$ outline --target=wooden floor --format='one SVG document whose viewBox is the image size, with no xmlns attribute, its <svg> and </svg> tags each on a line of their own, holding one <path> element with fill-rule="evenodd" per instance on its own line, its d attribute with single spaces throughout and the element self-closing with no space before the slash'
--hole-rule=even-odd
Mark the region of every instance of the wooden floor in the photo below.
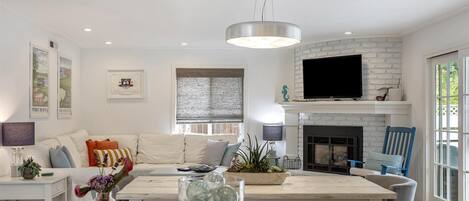
<svg viewBox="0 0 469 201">
<path fill-rule="evenodd" d="M 332 176 L 292 176 L 288 177 L 283 185 L 247 185 L 245 189 L 245 200 L 249 201 L 278 200 L 286 201 L 291 200 L 299 201 L 304 200 L 332 200 L 337 201 L 344 200 L 351 200 L 355 201 L 362 200 L 374 200 L 395 199 L 395 193 L 366 180 L 361 177 L 336 175 Z M 153 177 L 146 176 L 142 177 L 138 177 L 117 194 L 117 199 L 122 200 L 136 200 L 175 201 L 178 197 L 178 177 Z"/>
</svg>

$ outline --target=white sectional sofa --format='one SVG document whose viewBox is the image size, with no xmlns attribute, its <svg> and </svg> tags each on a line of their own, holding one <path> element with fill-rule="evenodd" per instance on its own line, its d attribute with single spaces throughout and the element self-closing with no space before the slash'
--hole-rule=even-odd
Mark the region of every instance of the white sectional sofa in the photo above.
<svg viewBox="0 0 469 201">
<path fill-rule="evenodd" d="M 135 164 L 131 176 L 137 176 L 148 175 L 153 171 L 159 167 L 183 167 L 202 162 L 208 139 L 228 141 L 230 143 L 237 143 L 239 137 L 235 135 L 213 135 L 209 136 L 201 135 L 175 135 L 151 133 L 122 135 L 89 135 L 86 130 L 80 130 L 75 132 L 39 142 L 34 146 L 26 147 L 24 151 L 25 157 L 31 157 L 43 167 L 43 172 L 53 172 L 56 174 L 65 174 L 70 176 L 69 185 L 71 200 L 91 200 L 90 196 L 83 198 L 77 198 L 71 191 L 76 184 L 86 184 L 89 178 L 99 173 L 97 168 L 88 166 L 88 159 L 86 141 L 87 139 L 100 140 L 109 139 L 117 141 L 120 149 L 126 147 L 130 148 L 132 153 Z M 57 146 L 62 145 L 68 148 L 72 159 L 77 168 L 52 168 L 49 157 L 49 149 Z"/>
</svg>

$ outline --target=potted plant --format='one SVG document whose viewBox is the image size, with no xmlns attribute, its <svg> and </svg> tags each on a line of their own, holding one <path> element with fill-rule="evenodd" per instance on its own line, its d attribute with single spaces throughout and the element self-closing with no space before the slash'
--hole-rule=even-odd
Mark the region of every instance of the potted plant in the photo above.
<svg viewBox="0 0 469 201">
<path fill-rule="evenodd" d="M 126 177 L 133 168 L 133 163 L 130 159 L 126 158 L 122 158 L 117 161 L 112 167 L 112 171 L 108 174 L 106 174 L 105 165 L 108 159 L 108 154 L 105 154 L 103 163 L 98 161 L 99 173 L 98 175 L 94 176 L 89 180 L 87 185 L 83 186 L 77 185 L 74 190 L 76 196 L 80 198 L 85 196 L 88 192 L 93 191 L 97 193 L 96 201 L 106 201 L 115 200 L 111 197 L 110 193 L 121 180 Z M 119 165 L 123 165 L 122 169 L 119 172 L 115 173 L 114 172 L 118 167 Z"/>
<path fill-rule="evenodd" d="M 245 180 L 245 184 L 258 185 L 265 185 L 282 184 L 285 180 L 289 173 L 283 169 L 277 166 L 270 164 L 267 158 L 267 154 L 265 152 L 267 146 L 267 142 L 261 145 L 259 143 L 256 136 L 254 143 L 251 139 L 251 136 L 248 135 L 248 144 L 245 146 L 246 150 L 240 149 L 232 163 L 231 167 L 225 173 L 225 175 L 229 175 L 238 176 Z M 240 156 L 241 160 L 238 160 Z"/>
<path fill-rule="evenodd" d="M 31 180 L 40 175 L 41 167 L 38 163 L 34 162 L 32 157 L 31 157 L 26 160 L 23 160 L 23 164 L 19 167 L 18 166 L 18 171 L 20 172 L 24 179 L 29 180 Z"/>
</svg>

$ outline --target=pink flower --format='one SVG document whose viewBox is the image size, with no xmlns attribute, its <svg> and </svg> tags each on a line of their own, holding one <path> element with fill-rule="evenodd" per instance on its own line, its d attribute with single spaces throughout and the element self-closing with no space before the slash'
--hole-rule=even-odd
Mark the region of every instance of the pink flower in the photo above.
<svg viewBox="0 0 469 201">
<path fill-rule="evenodd" d="M 124 175 L 128 175 L 128 171 L 129 172 L 133 170 L 133 163 L 130 159 L 126 158 L 124 160 L 124 167 L 122 167 L 126 170 L 126 174 Z"/>
<path fill-rule="evenodd" d="M 74 187 L 74 192 L 76 196 L 80 198 L 83 197 L 91 190 L 90 187 L 86 186 L 84 187 L 80 187 L 80 185 L 76 185 L 75 189 Z"/>
</svg>

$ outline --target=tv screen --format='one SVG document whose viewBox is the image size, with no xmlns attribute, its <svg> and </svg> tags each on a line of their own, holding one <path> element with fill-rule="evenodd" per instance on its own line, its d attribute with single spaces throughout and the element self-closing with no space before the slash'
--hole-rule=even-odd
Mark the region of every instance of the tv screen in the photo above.
<svg viewBox="0 0 469 201">
<path fill-rule="evenodd" d="M 303 60 L 303 72 L 304 94 L 305 99 L 336 98 L 361 98 L 362 94 L 362 55 L 351 55 L 349 56 L 345 56 L 324 58 Z"/>
</svg>

